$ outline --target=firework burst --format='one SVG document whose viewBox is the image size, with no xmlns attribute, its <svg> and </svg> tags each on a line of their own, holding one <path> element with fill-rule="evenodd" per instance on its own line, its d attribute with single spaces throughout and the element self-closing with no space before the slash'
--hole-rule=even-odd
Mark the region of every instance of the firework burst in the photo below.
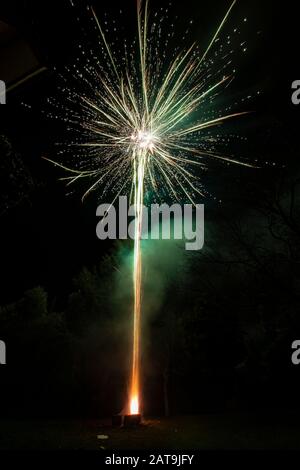
<svg viewBox="0 0 300 470">
<path fill-rule="evenodd" d="M 234 52 L 230 37 L 222 44 L 219 39 L 219 35 L 235 3 L 231 4 L 205 51 L 200 54 L 198 45 L 192 44 L 188 47 L 173 48 L 173 52 L 169 55 L 165 52 L 174 39 L 173 26 L 168 29 L 168 39 L 163 41 L 163 18 L 158 14 L 150 15 L 147 1 L 137 0 L 137 35 L 130 45 L 124 41 L 122 50 L 107 40 L 107 28 L 101 25 L 93 9 L 89 10 L 99 41 L 99 53 L 82 51 L 80 62 L 68 68 L 63 75 L 64 102 L 56 104 L 64 118 L 74 138 L 68 144 L 64 143 L 58 149 L 59 161 L 51 161 L 69 173 L 64 179 L 70 185 L 81 180 L 87 181 L 87 188 L 82 198 L 101 187 L 102 194 L 113 190 L 115 199 L 123 192 L 131 195 L 136 214 L 133 277 L 134 287 L 134 327 L 129 412 L 134 414 L 140 411 L 140 337 L 142 260 L 140 243 L 142 210 L 145 191 L 155 194 L 167 194 L 179 201 L 186 199 L 192 202 L 206 193 L 198 175 L 208 168 L 212 160 L 249 166 L 256 166 L 217 149 L 222 139 L 215 130 L 226 121 L 240 117 L 245 113 L 231 111 L 230 105 L 226 113 L 214 108 L 214 99 L 228 87 L 233 78 L 235 71 L 232 59 Z"/>
<path fill-rule="evenodd" d="M 59 159 L 52 162 L 70 173 L 64 179 L 70 184 L 83 179 L 87 181 L 87 189 L 82 198 L 101 187 L 102 194 L 112 189 L 116 197 L 123 191 L 134 197 L 134 189 L 139 162 L 143 161 L 144 190 L 156 194 L 168 194 L 180 201 L 187 199 L 193 202 L 197 195 L 204 196 L 206 192 L 201 182 L 201 172 L 208 169 L 212 159 L 252 167 L 257 165 L 218 149 L 224 141 L 216 131 L 224 122 L 248 114 L 240 112 L 225 112 L 213 106 L 217 96 L 222 94 L 233 79 L 236 71 L 233 62 L 234 48 L 230 40 L 220 43 L 219 35 L 235 3 L 233 2 L 222 20 L 205 52 L 201 54 L 197 44 L 174 49 L 170 57 L 165 56 L 170 40 L 163 37 L 163 19 L 156 13 L 149 22 L 148 0 L 137 0 L 137 38 L 129 45 L 125 39 L 122 50 L 114 43 L 114 47 L 110 46 L 105 35 L 108 31 L 103 29 L 93 9 L 89 10 L 99 35 L 99 54 L 82 49 L 82 55 L 74 65 L 66 68 L 63 74 L 63 86 L 64 102 L 52 100 L 54 105 L 60 110 L 58 118 L 64 117 L 73 136 L 72 142 L 59 144 L 57 152 Z M 208 54 L 219 43 L 211 58 Z M 245 41 L 241 45 L 245 52 Z M 231 104 L 226 110 L 233 109 Z"/>
</svg>

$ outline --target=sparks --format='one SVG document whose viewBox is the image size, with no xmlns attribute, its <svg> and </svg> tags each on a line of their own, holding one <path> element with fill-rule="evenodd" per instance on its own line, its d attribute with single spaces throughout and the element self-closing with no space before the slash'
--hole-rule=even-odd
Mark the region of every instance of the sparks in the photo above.
<svg viewBox="0 0 300 470">
<path fill-rule="evenodd" d="M 136 143 L 140 148 L 140 149 L 144 149 L 148 150 L 152 153 L 154 152 L 155 146 L 155 138 L 151 132 L 138 130 L 136 134 L 134 132 L 131 136 L 132 141 Z"/>
<path fill-rule="evenodd" d="M 161 20 L 149 21 L 148 1 L 137 0 L 137 38 L 130 47 L 126 43 L 121 57 L 110 44 L 93 9 L 89 9 L 99 35 L 100 57 L 104 58 L 93 62 L 85 57 L 86 63 L 78 75 L 77 66 L 67 72 L 77 81 L 75 88 L 63 87 L 67 98 L 63 111 L 70 126 L 79 136 L 61 147 L 60 153 L 65 162 L 51 161 L 70 173 L 65 179 L 70 184 L 82 179 L 92 181 L 82 198 L 101 187 L 103 193 L 115 189 L 115 199 L 124 191 L 131 193 L 135 206 L 135 230 L 133 280 L 134 299 L 133 318 L 133 340 L 129 403 L 128 407 L 131 414 L 140 413 L 140 379 L 142 276 L 141 225 L 144 194 L 147 188 L 156 194 L 167 194 L 178 200 L 187 199 L 192 202 L 198 196 L 203 196 L 205 191 L 198 176 L 200 170 L 206 170 L 211 160 L 254 167 L 252 163 L 218 150 L 224 143 L 224 138 L 213 132 L 227 121 L 240 117 L 247 113 L 236 112 L 231 105 L 225 113 L 213 107 L 216 96 L 226 89 L 233 78 L 235 70 L 231 59 L 233 52 L 230 46 L 217 45 L 220 33 L 234 5 L 233 1 L 214 34 L 208 47 L 200 56 L 198 46 L 178 48 L 168 59 L 160 44 L 162 34 Z M 214 48 L 214 58 L 209 58 L 210 52 Z"/>
</svg>

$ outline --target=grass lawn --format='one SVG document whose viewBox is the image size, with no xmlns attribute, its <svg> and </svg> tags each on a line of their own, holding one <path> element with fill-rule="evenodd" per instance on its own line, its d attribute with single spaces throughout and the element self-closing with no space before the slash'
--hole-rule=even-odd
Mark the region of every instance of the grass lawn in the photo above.
<svg viewBox="0 0 300 470">
<path fill-rule="evenodd" d="M 64 421 L 0 421 L 0 449 L 43 449 L 90 450 L 153 449 L 172 449 L 180 450 L 197 449 L 201 450 L 222 449 L 300 449 L 300 422 L 297 416 L 291 412 L 280 413 L 276 412 L 266 414 L 257 413 L 239 414 L 234 413 L 222 414 L 209 414 L 193 416 L 180 416 L 169 418 L 145 419 L 144 424 L 137 428 L 133 429 L 112 428 L 108 420 Z M 109 437 L 105 439 L 98 437 L 102 435 Z"/>
</svg>

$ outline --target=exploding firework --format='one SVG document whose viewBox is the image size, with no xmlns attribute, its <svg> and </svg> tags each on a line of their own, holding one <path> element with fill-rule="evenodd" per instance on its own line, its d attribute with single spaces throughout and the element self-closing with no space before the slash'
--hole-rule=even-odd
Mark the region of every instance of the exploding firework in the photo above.
<svg viewBox="0 0 300 470">
<path fill-rule="evenodd" d="M 215 131 L 226 121 L 236 118 L 246 113 L 234 112 L 229 105 L 225 113 L 214 107 L 215 98 L 225 90 L 233 79 L 235 71 L 232 59 L 234 52 L 230 39 L 223 43 L 219 40 L 220 33 L 235 3 L 231 4 L 205 51 L 200 54 L 198 45 L 193 44 L 188 47 L 173 48 L 173 53 L 168 56 L 163 41 L 163 20 L 158 13 L 151 16 L 148 7 L 148 0 L 137 0 L 137 35 L 130 46 L 124 41 L 124 48 L 121 52 L 116 45 L 110 45 L 107 36 L 108 30 L 101 25 L 93 9 L 89 10 L 98 34 L 100 48 L 98 53 L 82 51 L 80 63 L 85 65 L 69 67 L 63 77 L 64 102 L 57 105 L 74 137 L 67 145 L 63 143 L 59 149 L 59 161 L 50 160 L 70 174 L 63 178 L 70 184 L 83 180 L 88 182 L 83 198 L 100 187 L 103 193 L 114 190 L 114 200 L 123 192 L 130 194 L 135 207 L 135 229 L 133 283 L 134 290 L 133 345 L 130 387 L 129 412 L 134 415 L 140 412 L 140 346 L 142 286 L 141 220 L 145 192 L 169 195 L 177 200 L 187 199 L 193 203 L 198 196 L 205 196 L 205 190 L 198 175 L 209 167 L 211 160 L 250 166 L 256 165 L 219 150 L 225 139 Z M 243 50 L 247 49 L 242 42 Z M 213 49 L 213 57 L 209 56 Z"/>
</svg>

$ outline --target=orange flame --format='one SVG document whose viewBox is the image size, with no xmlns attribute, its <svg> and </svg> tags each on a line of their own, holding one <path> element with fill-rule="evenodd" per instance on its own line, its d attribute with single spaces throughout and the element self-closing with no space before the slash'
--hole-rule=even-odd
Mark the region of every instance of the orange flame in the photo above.
<svg viewBox="0 0 300 470">
<path fill-rule="evenodd" d="M 131 399 L 130 404 L 130 414 L 133 415 L 138 414 L 139 412 L 139 405 L 138 398 L 137 396 L 133 396 Z"/>
</svg>

